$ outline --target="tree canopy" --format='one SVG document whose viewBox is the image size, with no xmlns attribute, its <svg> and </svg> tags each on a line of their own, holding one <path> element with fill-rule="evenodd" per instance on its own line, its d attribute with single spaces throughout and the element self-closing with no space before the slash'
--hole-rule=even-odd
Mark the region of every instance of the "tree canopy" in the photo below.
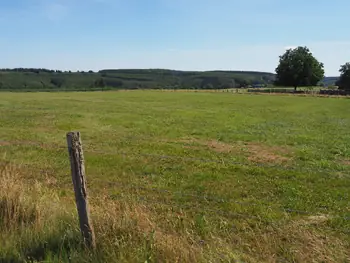
<svg viewBox="0 0 350 263">
<path fill-rule="evenodd" d="M 349 90 L 350 90 L 350 64 L 349 62 L 341 66 L 339 71 L 340 73 L 340 77 L 336 84 L 340 89 Z"/>
<path fill-rule="evenodd" d="M 275 84 L 278 86 L 290 86 L 295 88 L 303 86 L 316 86 L 320 80 L 322 80 L 324 76 L 324 65 L 316 59 L 307 47 L 303 47 L 299 46 L 299 47 L 293 49 L 289 49 L 280 57 L 279 64 L 276 69 L 276 77 Z"/>
</svg>

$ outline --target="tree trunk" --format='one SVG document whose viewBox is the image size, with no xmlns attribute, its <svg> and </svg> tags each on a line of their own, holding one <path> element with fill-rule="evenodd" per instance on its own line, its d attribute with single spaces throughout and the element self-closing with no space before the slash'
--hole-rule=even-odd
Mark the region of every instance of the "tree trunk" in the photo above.
<svg viewBox="0 0 350 263">
<path fill-rule="evenodd" d="M 294 86 L 294 92 L 298 91 L 297 90 L 297 86 Z"/>
</svg>

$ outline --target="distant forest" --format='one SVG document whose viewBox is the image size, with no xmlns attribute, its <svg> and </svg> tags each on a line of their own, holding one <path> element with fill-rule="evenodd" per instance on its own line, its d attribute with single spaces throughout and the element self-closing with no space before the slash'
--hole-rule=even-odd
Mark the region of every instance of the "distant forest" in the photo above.
<svg viewBox="0 0 350 263">
<path fill-rule="evenodd" d="M 181 71 L 161 69 L 119 69 L 121 70 L 110 69 L 102 70 L 98 72 L 88 71 L 73 72 L 38 68 L 17 68 L 13 69 L 0 69 L 0 90 L 14 91 L 19 90 L 37 91 L 44 90 L 85 90 L 130 89 L 223 89 L 253 87 L 273 86 L 276 74 L 264 72 L 242 71 L 207 71 L 203 72 L 193 71 Z M 319 85 L 325 86 L 334 85 L 338 78 L 336 77 L 326 77 Z"/>
</svg>

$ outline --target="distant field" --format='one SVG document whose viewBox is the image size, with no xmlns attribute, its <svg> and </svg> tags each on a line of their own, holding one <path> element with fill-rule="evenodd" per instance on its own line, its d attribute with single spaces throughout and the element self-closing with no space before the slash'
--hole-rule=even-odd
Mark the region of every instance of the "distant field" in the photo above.
<svg viewBox="0 0 350 263">
<path fill-rule="evenodd" d="M 119 92 L 45 93 L 0 93 L 0 158 L 11 163 L 19 171 L 21 183 L 41 209 L 40 223 L 24 228 L 5 229 L 0 219 L 0 262 L 18 262 L 29 255 L 35 259 L 57 262 L 70 258 L 71 262 L 222 262 L 318 262 L 350 262 L 350 256 L 350 132 L 350 100 L 345 98 L 329 98 L 235 94 L 231 93 L 138 91 Z M 89 255 L 76 245 L 78 238 L 69 166 L 65 138 L 66 131 L 81 131 L 85 153 L 89 192 L 99 245 L 97 254 Z M 54 207 L 56 211 L 68 211 L 60 221 L 50 212 Z M 0 217 L 5 189 L 0 187 Z M 33 189 L 33 180 L 40 182 L 40 191 Z"/>
</svg>

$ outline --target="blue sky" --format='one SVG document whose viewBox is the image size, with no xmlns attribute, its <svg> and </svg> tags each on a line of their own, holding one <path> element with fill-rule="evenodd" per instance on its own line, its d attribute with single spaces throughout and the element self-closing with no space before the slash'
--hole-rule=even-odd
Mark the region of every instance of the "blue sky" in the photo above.
<svg viewBox="0 0 350 263">
<path fill-rule="evenodd" d="M 163 0 L 0 0 L 0 67 L 41 67 L 68 70 L 97 70 L 105 68 L 167 68 L 183 70 L 256 70 L 273 72 L 278 62 L 278 57 L 289 47 L 304 45 L 308 46 L 317 58 L 325 64 L 326 75 L 337 75 L 340 64 L 350 61 L 350 36 L 348 27 L 350 20 L 348 13 L 350 6 L 350 0 L 287 1 L 283 0 Z"/>
</svg>

